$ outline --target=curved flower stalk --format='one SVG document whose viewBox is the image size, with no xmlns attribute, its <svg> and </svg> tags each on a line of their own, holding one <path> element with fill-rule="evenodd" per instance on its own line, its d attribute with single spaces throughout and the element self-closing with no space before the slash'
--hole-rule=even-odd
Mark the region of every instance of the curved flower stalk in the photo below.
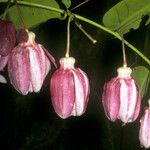
<svg viewBox="0 0 150 150">
<path fill-rule="evenodd" d="M 140 143 L 142 147 L 149 148 L 150 146 L 150 99 L 149 101 L 149 107 L 145 109 L 145 111 L 140 121 L 140 125 L 139 136 Z"/>
<path fill-rule="evenodd" d="M 51 68 L 51 61 L 55 66 L 55 60 L 51 54 L 41 45 L 36 43 L 35 40 L 35 34 L 32 32 L 28 32 L 28 30 L 26 30 L 28 37 L 27 41 L 21 40 L 17 47 L 15 47 L 10 55 L 8 62 L 8 71 L 10 80 L 12 84 L 15 88 L 18 91 L 22 94 L 25 95 L 29 93 L 27 92 L 39 92 L 42 86 L 44 80 L 46 76 Z M 20 39 L 24 39 L 23 37 Z"/>
<path fill-rule="evenodd" d="M 14 47 L 16 43 L 16 29 L 13 23 L 8 21 L 2 20 L 0 20 L 0 55 L 3 56 L 7 56 L 11 51 Z"/>
<path fill-rule="evenodd" d="M 118 68 L 118 76 L 105 83 L 104 88 L 102 99 L 103 106 L 105 111 L 105 113 L 108 119 L 112 121 L 116 121 L 118 119 L 125 123 L 132 122 L 136 120 L 139 114 L 140 108 L 141 103 L 140 98 L 139 90 L 135 82 L 131 76 L 131 74 L 132 70 L 128 67 L 120 67 L 122 68 Z"/>
<path fill-rule="evenodd" d="M 51 79 L 50 86 L 51 96 L 52 104 L 54 108 L 56 113 L 62 118 L 64 119 L 69 117 L 72 116 L 78 116 L 82 115 L 85 111 L 87 105 L 89 93 L 89 83 L 88 79 L 86 75 L 80 68 L 76 68 L 74 67 L 75 59 L 72 57 L 66 57 L 60 59 L 60 67 L 53 75 Z"/>
</svg>

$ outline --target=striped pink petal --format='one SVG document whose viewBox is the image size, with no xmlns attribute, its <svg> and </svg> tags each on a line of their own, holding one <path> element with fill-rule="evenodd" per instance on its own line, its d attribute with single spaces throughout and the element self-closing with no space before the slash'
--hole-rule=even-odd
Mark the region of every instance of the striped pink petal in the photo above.
<svg viewBox="0 0 150 150">
<path fill-rule="evenodd" d="M 29 56 L 30 62 L 30 69 L 31 77 L 31 81 L 30 81 L 33 89 L 32 91 L 36 92 L 40 92 L 38 91 L 40 90 L 42 85 L 45 78 L 46 68 L 47 66 L 45 65 L 47 65 L 45 54 L 43 50 L 37 45 L 33 46 L 35 47 L 31 46 L 33 47 L 28 47 Z"/>
<path fill-rule="evenodd" d="M 139 136 L 140 143 L 142 147 L 149 148 L 150 146 L 150 107 L 148 108 L 146 108 L 144 113 L 140 121 L 140 125 Z"/>
<path fill-rule="evenodd" d="M 56 113 L 62 118 L 64 119 L 69 117 L 71 115 L 75 100 L 74 91 L 74 83 L 73 76 L 70 70 L 66 70 L 58 69 L 54 74 L 51 79 L 50 87 L 51 93 L 51 97 L 52 103 Z"/>
<path fill-rule="evenodd" d="M 12 84 L 15 88 L 18 91 L 24 95 L 26 95 L 28 93 L 31 82 L 29 81 L 31 81 L 30 68 L 30 64 L 28 51 L 26 51 L 26 47 L 21 46 L 23 45 L 19 45 L 14 49 L 13 50 L 10 56 L 8 63 L 8 71 L 10 80 Z"/>
<path fill-rule="evenodd" d="M 16 42 L 16 29 L 13 23 L 8 21 L 2 20 L 0 20 L 0 55 L 5 56 L 7 56 L 11 51 L 14 47 Z"/>
<path fill-rule="evenodd" d="M 108 119 L 112 121 L 116 121 L 116 119 L 117 119 L 120 106 L 119 91 L 120 91 L 119 87 L 120 88 L 119 86 L 120 84 L 118 80 L 116 79 L 118 78 L 113 78 L 113 79 L 106 83 L 105 83 L 102 97 L 102 101 L 105 113 Z"/>
<path fill-rule="evenodd" d="M 87 105 L 89 93 L 89 83 L 88 79 L 86 75 L 81 69 L 78 68 L 73 70 L 72 71 L 74 77 L 75 93 L 74 92 L 75 96 L 75 101 L 74 106 L 72 111 L 72 115 L 74 116 L 78 116 L 82 115 L 85 111 Z"/>
<path fill-rule="evenodd" d="M 120 108 L 118 118 L 124 122 L 124 123 L 131 122 L 135 121 L 137 119 L 140 109 L 140 98 L 139 91 L 133 79 L 131 78 L 127 78 L 129 79 L 124 79 L 120 80 Z"/>
<path fill-rule="evenodd" d="M 131 74 L 132 70 L 130 68 L 126 67 L 122 67 L 118 69 L 118 77 L 120 80 L 120 108 L 119 112 L 118 117 L 121 121 L 125 123 L 132 122 L 136 120 L 139 114 L 140 108 L 140 103 L 141 105 L 140 98 L 139 90 L 138 88 L 131 76 Z"/>
</svg>

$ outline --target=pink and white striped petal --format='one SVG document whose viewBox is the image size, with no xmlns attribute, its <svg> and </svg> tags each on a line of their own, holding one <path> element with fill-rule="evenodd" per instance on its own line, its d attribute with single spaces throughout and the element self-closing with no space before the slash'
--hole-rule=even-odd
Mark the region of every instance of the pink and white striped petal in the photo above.
<svg viewBox="0 0 150 150">
<path fill-rule="evenodd" d="M 74 84 L 73 76 L 70 70 L 66 70 L 58 69 L 54 74 L 51 79 L 50 87 L 51 93 L 51 97 L 52 103 L 56 113 L 62 118 L 64 119 L 70 117 L 70 115 L 72 112 L 73 106 L 75 101 L 75 97 Z"/>
<path fill-rule="evenodd" d="M 105 83 L 103 91 L 102 100 L 103 105 L 105 113 L 108 119 L 114 122 L 117 119 L 120 107 L 119 90 L 120 92 L 120 84 L 117 78 L 114 78 L 108 82 Z"/>
<path fill-rule="evenodd" d="M 150 107 L 148 108 L 146 108 L 144 113 L 140 121 L 140 125 L 139 136 L 140 143 L 142 147 L 149 148 L 150 146 Z"/>
<path fill-rule="evenodd" d="M 74 77 L 75 93 L 75 101 L 74 106 L 72 111 L 72 115 L 74 116 L 78 116 L 82 115 L 85 111 L 86 106 L 88 101 L 89 91 L 89 82 L 87 77 L 84 72 L 77 68 L 78 69 L 73 70 L 72 72 Z"/>
<path fill-rule="evenodd" d="M 18 91 L 24 95 L 26 95 L 28 92 L 28 90 L 30 86 L 30 82 L 31 78 L 30 73 L 30 65 L 28 52 L 25 47 L 21 47 L 21 49 L 20 50 L 20 46 L 19 46 L 15 48 L 12 52 L 9 59 L 8 64 L 8 71 L 10 80 L 12 84 L 15 88 Z"/>
</svg>

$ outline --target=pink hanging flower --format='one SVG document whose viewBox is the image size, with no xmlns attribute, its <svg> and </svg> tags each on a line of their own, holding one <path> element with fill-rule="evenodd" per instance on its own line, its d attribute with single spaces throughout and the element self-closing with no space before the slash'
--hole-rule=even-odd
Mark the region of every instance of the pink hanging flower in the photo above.
<svg viewBox="0 0 150 150">
<path fill-rule="evenodd" d="M 69 117 L 72 116 L 78 116 L 82 115 L 85 111 L 87 105 L 89 93 L 89 83 L 88 79 L 86 75 L 82 70 L 78 68 L 74 68 L 75 59 L 72 57 L 68 57 L 64 58 L 61 58 L 60 61 L 60 67 L 53 75 L 51 79 L 50 86 L 51 96 L 52 104 L 54 108 L 56 113 L 62 118 L 64 119 Z"/>
<path fill-rule="evenodd" d="M 14 47 L 16 42 L 16 29 L 13 23 L 8 21 L 2 20 L 0 18 L 0 55 L 3 56 L 7 56 L 11 51 Z"/>
<path fill-rule="evenodd" d="M 139 134 L 139 138 L 141 146 L 146 147 L 144 148 L 149 148 L 150 146 L 150 106 L 147 108 L 146 108 L 144 113 L 140 121 L 140 127 Z"/>
<path fill-rule="evenodd" d="M 105 83 L 104 88 L 102 99 L 102 101 L 105 112 L 106 115 L 109 120 L 114 121 L 118 119 L 119 119 L 123 122 L 126 123 L 135 121 L 139 114 L 141 101 L 140 100 L 140 96 L 138 88 L 135 83 L 135 82 L 131 76 L 131 74 L 132 70 L 130 68 L 126 67 L 120 67 L 122 68 L 118 68 L 118 76 L 109 81 L 110 82 Z"/>
<path fill-rule="evenodd" d="M 28 34 L 28 39 L 27 41 L 21 40 L 21 41 L 18 45 L 18 46 L 13 49 L 8 61 L 8 71 L 10 80 L 15 89 L 24 95 L 28 94 L 28 92 L 39 92 L 43 83 L 44 80 L 47 74 L 51 68 L 51 65 L 50 60 L 56 66 L 55 61 L 54 59 L 42 45 L 36 43 L 35 40 L 35 34 L 32 32 L 28 32 L 26 29 L 26 31 Z"/>
</svg>

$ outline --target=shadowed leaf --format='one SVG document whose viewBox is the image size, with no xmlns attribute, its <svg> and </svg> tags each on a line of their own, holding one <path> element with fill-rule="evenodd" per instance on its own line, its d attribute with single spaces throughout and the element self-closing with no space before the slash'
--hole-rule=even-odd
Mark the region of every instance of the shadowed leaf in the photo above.
<svg viewBox="0 0 150 150">
<path fill-rule="evenodd" d="M 111 29 L 120 33 L 124 34 L 130 31 L 131 27 L 133 29 L 138 29 L 141 21 L 142 21 L 142 17 L 146 15 L 150 15 L 150 0 L 123 0 L 117 4 L 108 11 L 105 14 L 103 18 L 103 22 L 105 26 Z M 146 23 L 146 26 L 150 21 L 150 19 L 148 19 Z"/>
<path fill-rule="evenodd" d="M 133 77 L 136 81 L 140 89 L 141 97 L 143 98 L 147 91 L 150 79 L 150 72 L 146 67 L 142 66 L 137 66 L 139 67 L 135 67 L 133 70 L 132 75 Z"/>
<path fill-rule="evenodd" d="M 27 6 L 23 5 L 19 5 L 20 11 L 21 9 L 21 14 L 23 17 L 23 19 L 28 28 L 30 28 L 39 25 L 41 23 L 45 22 L 50 19 L 57 18 L 62 18 L 62 17 L 61 13 L 45 9 L 36 7 Z M 11 7 L 8 12 L 8 16 L 11 21 L 14 22 L 17 28 L 21 28 L 23 27 L 23 23 L 22 23 L 18 13 L 17 7 L 15 5 Z M 54 0 L 24 0 L 22 1 L 30 2 L 43 5 L 52 7 L 60 9 L 58 3 Z M 65 5 L 68 5 L 68 1 L 66 1 Z"/>
</svg>

